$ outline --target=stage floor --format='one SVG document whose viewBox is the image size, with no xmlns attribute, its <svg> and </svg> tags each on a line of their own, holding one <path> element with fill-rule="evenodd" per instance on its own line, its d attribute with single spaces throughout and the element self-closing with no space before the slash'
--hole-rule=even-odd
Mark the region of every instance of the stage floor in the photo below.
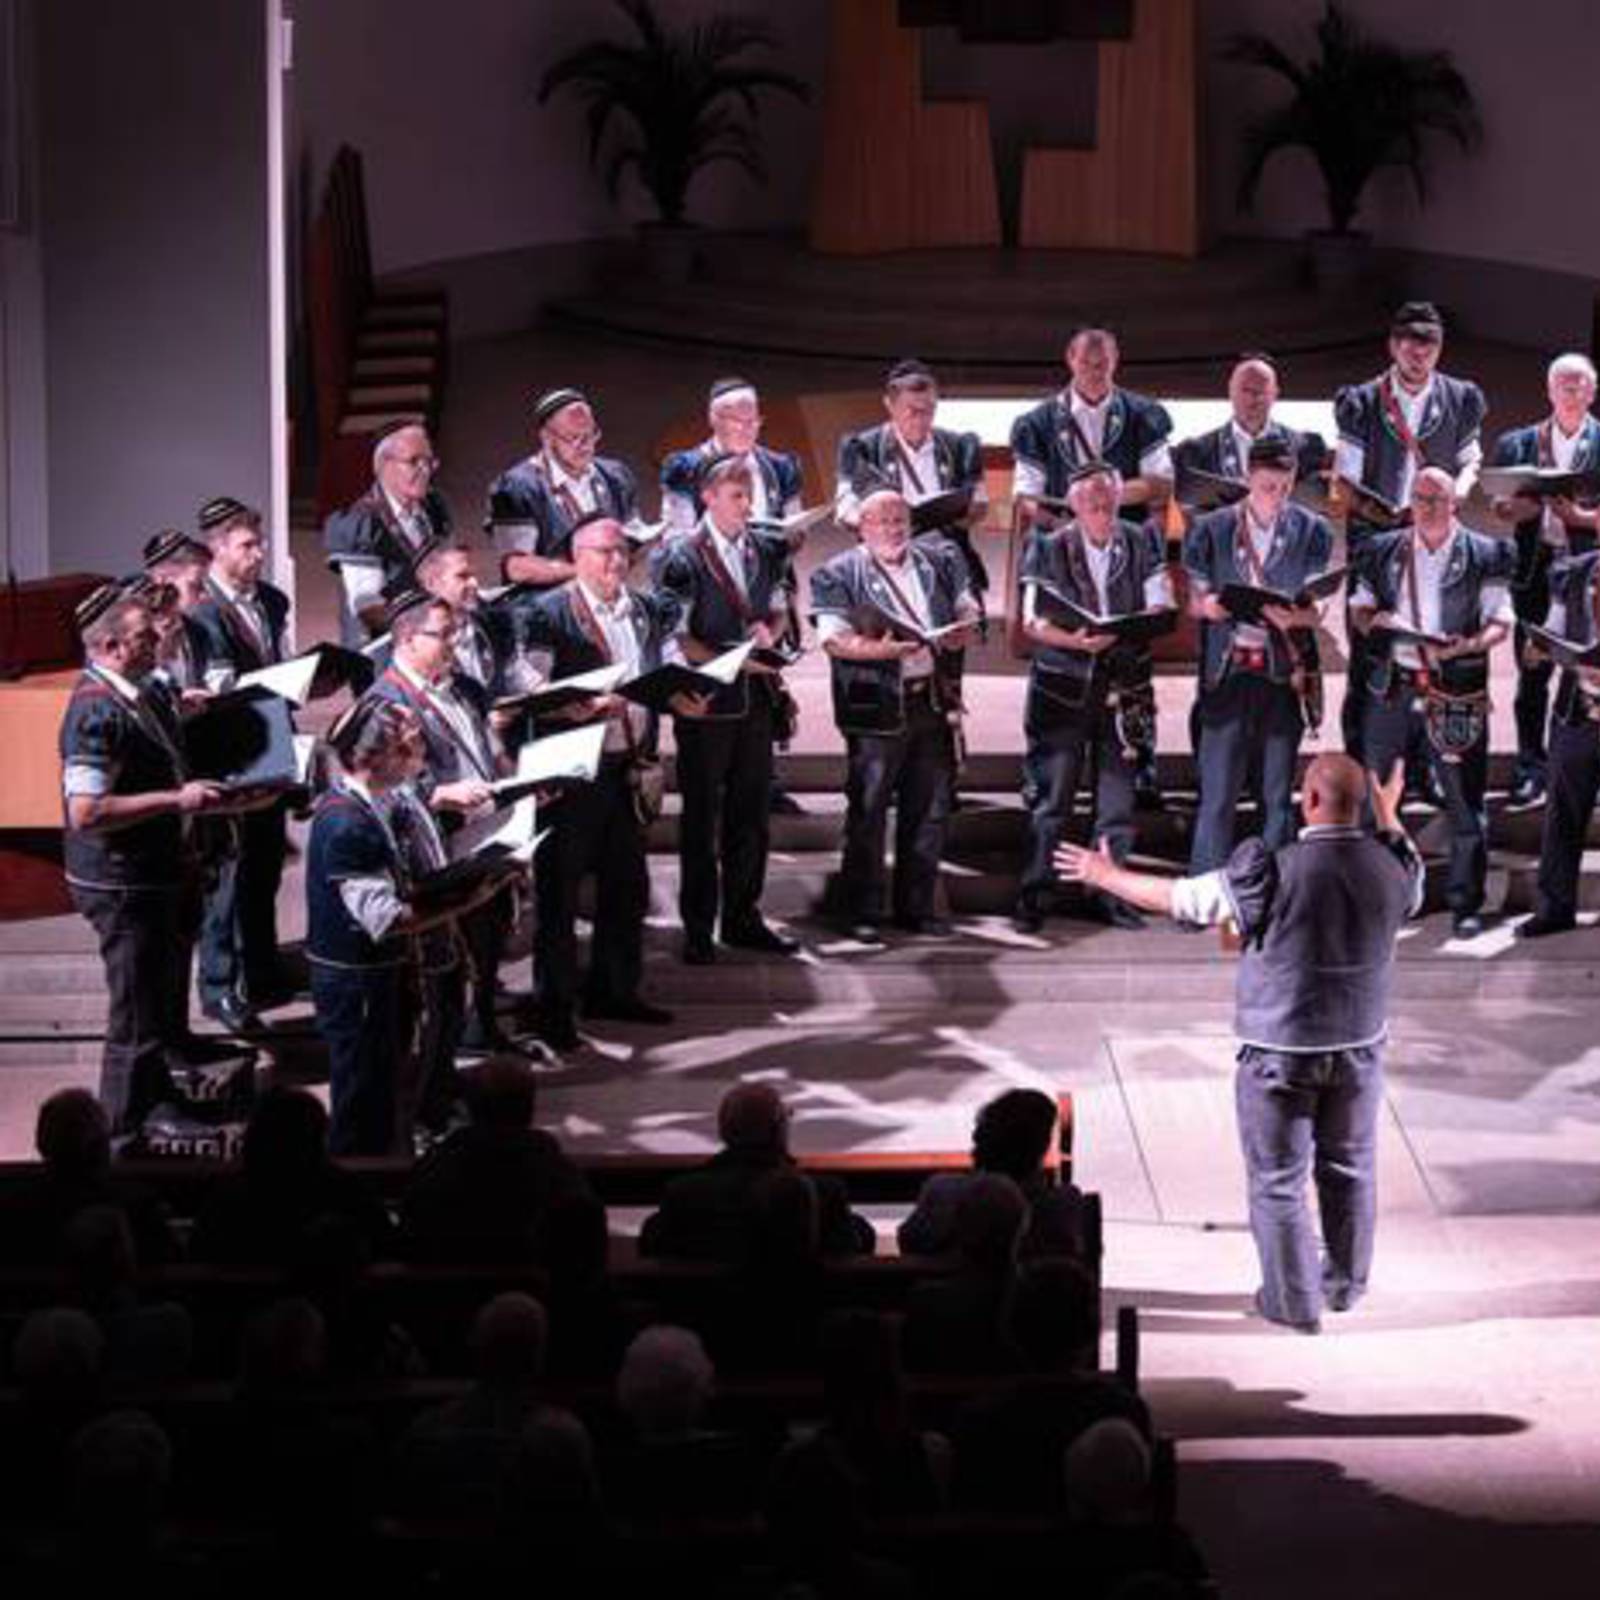
<svg viewBox="0 0 1600 1600">
<path fill-rule="evenodd" d="M 1590 1595 L 1600 1553 L 1600 1381 L 1592 1358 L 1600 1293 L 1599 1040 L 1600 934 L 1591 923 L 1530 953 L 1502 926 L 1469 943 L 1450 941 L 1437 917 L 1405 935 L 1381 1142 L 1379 1252 L 1371 1297 L 1315 1340 L 1265 1328 L 1247 1312 L 1256 1279 L 1231 1116 L 1230 963 L 1210 938 L 1154 929 L 1132 935 L 1054 922 L 1046 939 L 1020 939 L 998 918 L 977 918 L 959 948 L 909 941 L 875 953 L 829 942 L 823 929 L 796 918 L 809 949 L 792 964 L 731 957 L 709 971 L 680 967 L 666 916 L 651 930 L 650 991 L 679 1011 L 665 1035 L 617 1026 L 593 1031 L 587 1049 L 542 1073 L 540 1119 L 575 1149 L 693 1151 L 711 1147 L 715 1102 L 732 1081 L 764 1076 L 793 1100 L 798 1149 L 964 1148 L 975 1107 L 1007 1085 L 1074 1091 L 1079 1181 L 1105 1196 L 1108 1299 L 1142 1308 L 1145 1385 L 1160 1426 L 1179 1440 L 1181 1507 L 1232 1600 L 1501 1596 L 1536 1571 L 1542 1595 Z M 0 1042 L 0 1156 L 25 1154 L 37 1101 L 57 1085 L 94 1081 L 96 997 L 82 990 L 94 962 L 83 925 L 70 918 L 0 927 L 0 987 L 12 1016 L 33 1008 L 32 1038 Z M 304 1011 L 274 1013 L 293 1063 Z M 886 1245 L 898 1213 L 875 1212 Z"/>
</svg>

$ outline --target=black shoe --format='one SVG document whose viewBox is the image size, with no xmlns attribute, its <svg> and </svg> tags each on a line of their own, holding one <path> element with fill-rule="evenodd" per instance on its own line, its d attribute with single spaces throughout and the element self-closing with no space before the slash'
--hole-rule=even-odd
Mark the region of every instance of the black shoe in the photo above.
<svg viewBox="0 0 1600 1600">
<path fill-rule="evenodd" d="M 1513 811 L 1531 810 L 1545 803 L 1546 787 L 1544 779 L 1538 774 L 1529 773 L 1519 776 L 1514 783 L 1507 797 L 1507 809 Z"/>
<path fill-rule="evenodd" d="M 880 924 L 875 918 L 860 917 L 848 920 L 841 924 L 841 932 L 847 939 L 860 944 L 876 946 L 882 945 L 884 941 Z"/>
<path fill-rule="evenodd" d="M 804 809 L 796 799 L 785 791 L 775 787 L 770 791 L 768 807 L 770 815 L 779 816 L 805 815 Z"/>
<path fill-rule="evenodd" d="M 675 1015 L 668 1009 L 654 1005 L 637 996 L 623 999 L 597 999 L 584 1002 L 583 1013 L 587 1019 L 616 1021 L 657 1026 L 671 1025 Z"/>
<path fill-rule="evenodd" d="M 716 963 L 716 950 L 710 936 L 701 934 L 691 934 L 685 936 L 682 947 L 682 960 L 686 965 L 706 966 Z"/>
<path fill-rule="evenodd" d="M 797 941 L 778 933 L 763 922 L 757 921 L 747 925 L 726 929 L 722 933 L 722 943 L 728 947 L 775 955 L 792 955 L 800 948 Z"/>
<path fill-rule="evenodd" d="M 577 1030 L 570 1014 L 543 1014 L 536 1020 L 537 1035 L 552 1049 L 559 1052 L 575 1051 L 582 1047 L 583 1041 Z"/>
<path fill-rule="evenodd" d="M 260 1016 L 239 996 L 230 994 L 202 1005 L 203 1013 L 222 1024 L 228 1031 L 237 1034 L 246 1034 L 264 1031 L 264 1025 Z"/>
<path fill-rule="evenodd" d="M 908 934 L 918 937 L 934 939 L 946 939 L 954 936 L 956 930 L 950 921 L 936 916 L 902 916 L 895 919 L 896 925 Z"/>
<path fill-rule="evenodd" d="M 1484 932 L 1486 924 L 1481 914 L 1474 912 L 1457 912 L 1452 917 L 1452 935 L 1458 938 L 1473 938 Z"/>
<path fill-rule="evenodd" d="M 1045 920 L 1044 912 L 1035 904 L 1028 900 L 1020 900 L 1015 906 L 1011 915 L 1011 926 L 1015 931 L 1025 934 L 1036 934 L 1042 931 Z"/>
<path fill-rule="evenodd" d="M 490 1027 L 477 1018 L 472 1018 L 465 1024 L 457 1046 L 461 1053 L 479 1055 L 504 1054 L 526 1054 L 525 1049 L 517 1041 L 498 1026 Z"/>
<path fill-rule="evenodd" d="M 1575 915 L 1544 912 L 1538 912 L 1517 925 L 1514 933 L 1518 939 L 1535 939 L 1574 930 L 1577 926 Z"/>
<path fill-rule="evenodd" d="M 1094 915 L 1107 926 L 1127 931 L 1141 931 L 1147 926 L 1146 918 L 1138 909 L 1120 900 L 1109 898 L 1104 898 L 1095 902 Z"/>
</svg>

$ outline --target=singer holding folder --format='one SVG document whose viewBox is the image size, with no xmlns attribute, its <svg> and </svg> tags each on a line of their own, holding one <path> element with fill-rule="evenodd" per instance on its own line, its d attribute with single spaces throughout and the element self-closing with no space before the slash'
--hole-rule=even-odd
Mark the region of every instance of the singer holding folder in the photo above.
<svg viewBox="0 0 1600 1600">
<path fill-rule="evenodd" d="M 1119 517 L 1122 482 L 1115 468 L 1093 460 L 1077 467 L 1066 487 L 1071 519 L 1050 528 L 1038 522 L 1029 532 L 1021 570 L 1021 606 L 1025 633 L 1034 646 L 1025 705 L 1025 798 L 1029 811 L 1029 848 L 1013 922 L 1020 932 L 1038 932 L 1050 907 L 1055 877 L 1052 856 L 1070 821 L 1079 784 L 1088 769 L 1096 773 L 1094 836 L 1120 861 L 1130 852 L 1134 836 L 1135 762 L 1154 734 L 1149 649 L 1120 640 L 1115 634 L 1052 621 L 1050 602 L 1053 596 L 1098 617 L 1112 618 L 1171 604 L 1170 583 L 1158 530 Z M 1103 897 L 1093 903 L 1104 921 L 1129 929 L 1143 926 L 1137 910 Z"/>
<path fill-rule="evenodd" d="M 1199 517 L 1185 536 L 1182 559 L 1190 580 L 1191 610 L 1201 621 L 1202 645 L 1198 691 L 1200 800 L 1190 858 L 1190 872 L 1203 873 L 1222 865 L 1232 854 L 1239 797 L 1247 773 L 1259 762 L 1263 841 L 1273 851 L 1295 836 L 1292 791 L 1296 760 L 1318 667 L 1314 631 L 1322 616 L 1315 603 L 1294 604 L 1309 581 L 1328 570 L 1334 537 L 1326 520 L 1291 500 L 1297 458 L 1290 440 L 1269 434 L 1247 447 L 1245 500 Z M 1252 615 L 1239 614 L 1227 604 L 1230 589 L 1248 594 L 1276 590 L 1289 604 L 1268 604 Z"/>
<path fill-rule="evenodd" d="M 713 932 L 719 924 L 722 944 L 769 954 L 792 955 L 797 945 L 768 926 L 759 910 L 767 866 L 773 722 L 781 688 L 772 666 L 748 659 L 738 679 L 715 694 L 703 716 L 676 714 L 675 731 L 683 809 L 680 825 L 680 913 L 684 930 L 683 960 L 694 966 L 716 960 Z M 786 539 L 750 529 L 751 472 L 743 458 L 728 457 L 711 464 L 700 479 L 706 511 L 696 531 L 669 545 L 659 573 L 659 590 L 678 610 L 671 651 L 690 664 L 704 664 L 744 640 L 770 652 L 782 637 L 788 620 L 790 555 Z"/>
<path fill-rule="evenodd" d="M 539 1035 L 555 1050 L 572 1050 L 581 1044 L 574 1021 L 580 986 L 576 923 L 581 880 L 593 873 L 595 902 L 588 973 L 581 992 L 585 1017 L 649 1024 L 669 1024 L 672 1014 L 641 999 L 642 932 L 650 898 L 645 833 L 654 799 L 650 788 L 658 777 L 656 716 L 619 693 L 608 691 L 559 708 L 538 732 L 604 718 L 606 731 L 599 772 L 582 796 L 554 805 L 535 880 L 536 920 L 534 962 Z M 550 655 L 552 679 L 565 680 L 608 666 L 622 666 L 627 680 L 659 667 L 664 643 L 673 632 L 678 607 L 668 596 L 631 591 L 626 585 L 632 547 L 620 522 L 602 514 L 580 524 L 571 538 L 575 576 L 523 612 L 529 645 Z M 673 709 L 689 718 L 704 707 L 704 700 L 679 694 Z"/>
<path fill-rule="evenodd" d="M 859 503 L 861 545 L 838 553 L 811 576 L 811 595 L 820 639 L 831 660 L 834 716 L 848 746 L 847 814 L 839 890 L 840 910 L 847 932 L 863 942 L 878 943 L 885 884 L 884 852 L 889 808 L 897 810 L 895 864 L 890 896 L 895 923 L 912 933 L 941 934 L 949 930 L 935 915 L 934 898 L 955 773 L 955 719 L 960 716 L 959 661 L 982 615 L 956 552 L 912 540 L 910 511 L 904 496 L 881 489 Z"/>
</svg>

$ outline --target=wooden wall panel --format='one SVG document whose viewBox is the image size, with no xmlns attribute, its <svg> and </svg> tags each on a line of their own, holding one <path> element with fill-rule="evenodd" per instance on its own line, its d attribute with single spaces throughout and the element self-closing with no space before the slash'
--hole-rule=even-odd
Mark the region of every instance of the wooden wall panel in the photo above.
<svg viewBox="0 0 1600 1600">
<path fill-rule="evenodd" d="M 986 106 L 972 101 L 925 105 L 922 99 L 920 41 L 915 30 L 900 28 L 895 0 L 832 0 L 821 150 L 812 208 L 810 243 L 815 250 L 831 253 L 871 253 L 911 247 L 996 244 L 1000 237 L 999 213 Z"/>
<path fill-rule="evenodd" d="M 1194 256 L 1201 247 L 1197 32 L 1194 0 L 1136 0 L 1134 37 L 1129 41 L 1104 41 L 1098 46 L 1097 137 L 1095 150 L 1032 149 L 1025 153 L 1020 233 L 1023 246 L 1147 251 Z"/>
</svg>

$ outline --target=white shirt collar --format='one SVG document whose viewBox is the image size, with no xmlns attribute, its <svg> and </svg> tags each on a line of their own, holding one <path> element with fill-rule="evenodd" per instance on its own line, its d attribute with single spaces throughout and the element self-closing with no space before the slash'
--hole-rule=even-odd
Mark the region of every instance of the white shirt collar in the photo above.
<svg viewBox="0 0 1600 1600">
<path fill-rule="evenodd" d="M 1461 531 L 1461 523 L 1454 521 L 1447 536 L 1436 549 L 1430 549 L 1419 532 L 1415 535 L 1414 548 L 1419 559 L 1435 563 L 1441 563 L 1448 557 Z"/>
<path fill-rule="evenodd" d="M 140 699 L 140 690 L 132 682 L 114 669 L 102 663 L 96 662 L 93 666 L 94 673 L 101 678 L 122 698 L 132 705 Z"/>
<path fill-rule="evenodd" d="M 214 570 L 209 576 L 212 583 L 225 599 L 232 603 L 247 602 L 253 604 L 257 597 L 257 591 L 253 586 L 248 592 L 232 585 Z"/>
<path fill-rule="evenodd" d="M 934 434 L 931 428 L 921 445 L 912 445 L 891 422 L 890 429 L 893 439 L 906 454 L 916 457 L 931 453 L 935 450 Z"/>
<path fill-rule="evenodd" d="M 1085 413 L 1097 416 L 1103 415 L 1107 411 L 1115 393 L 1115 388 L 1108 389 L 1107 393 L 1098 401 L 1090 401 L 1079 394 L 1070 383 L 1062 393 L 1070 409 L 1077 413 Z"/>
<path fill-rule="evenodd" d="M 1397 369 L 1390 368 L 1391 388 L 1399 404 L 1408 415 L 1420 413 L 1431 395 L 1434 385 L 1435 375 L 1431 373 L 1421 389 L 1416 391 L 1409 390 L 1403 382 Z"/>
<path fill-rule="evenodd" d="M 574 491 L 585 488 L 590 482 L 594 473 L 593 465 L 580 475 L 574 476 L 565 470 L 549 451 L 543 453 L 543 460 L 552 485 L 558 488 L 564 487 Z"/>
<path fill-rule="evenodd" d="M 575 579 L 576 586 L 592 612 L 597 616 L 609 617 L 618 620 L 626 619 L 631 613 L 632 606 L 631 597 L 625 584 L 621 587 L 615 600 L 607 602 L 580 580 Z"/>
<path fill-rule="evenodd" d="M 403 524 L 415 521 L 423 515 L 421 502 L 407 509 L 385 487 L 380 485 L 381 492 L 395 520 Z"/>
<path fill-rule="evenodd" d="M 447 689 L 449 682 L 449 673 L 438 683 L 430 682 L 419 673 L 396 657 L 393 663 L 395 668 L 406 681 L 423 694 L 438 694 Z"/>
<path fill-rule="evenodd" d="M 364 778 L 341 768 L 337 773 L 336 782 L 340 788 L 352 794 L 364 802 L 370 807 L 377 807 L 378 799 L 373 794 Z"/>
</svg>

